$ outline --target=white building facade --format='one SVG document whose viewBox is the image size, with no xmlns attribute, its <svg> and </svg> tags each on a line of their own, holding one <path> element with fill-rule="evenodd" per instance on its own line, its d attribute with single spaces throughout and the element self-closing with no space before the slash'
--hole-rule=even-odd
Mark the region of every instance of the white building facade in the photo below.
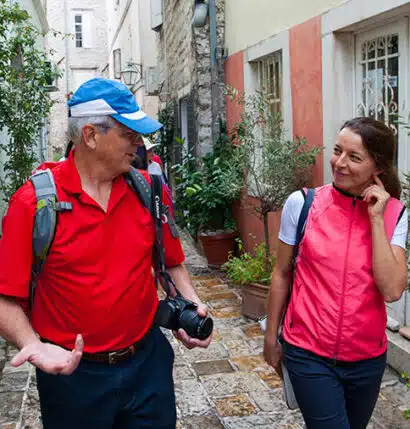
<svg viewBox="0 0 410 429">
<path fill-rule="evenodd" d="M 121 72 L 132 69 L 136 72 L 133 86 L 130 88 L 134 94 L 137 102 L 144 112 L 156 118 L 158 111 L 158 79 L 157 54 L 155 32 L 151 30 L 151 7 L 150 0 L 107 0 L 108 28 L 108 76 L 112 79 L 121 80 Z"/>
<path fill-rule="evenodd" d="M 107 63 L 108 53 L 108 26 L 106 0 L 48 0 L 47 13 L 50 28 L 60 33 L 55 36 L 51 30 L 48 39 L 48 48 L 54 50 L 53 61 L 61 71 L 62 75 L 55 84 L 57 91 L 52 94 L 55 102 L 50 115 L 48 139 L 49 147 L 49 157 L 57 159 L 61 156 L 67 143 L 66 134 L 68 113 L 67 108 L 67 102 L 71 96 L 82 83 L 94 77 L 106 74 L 108 67 Z"/>
</svg>

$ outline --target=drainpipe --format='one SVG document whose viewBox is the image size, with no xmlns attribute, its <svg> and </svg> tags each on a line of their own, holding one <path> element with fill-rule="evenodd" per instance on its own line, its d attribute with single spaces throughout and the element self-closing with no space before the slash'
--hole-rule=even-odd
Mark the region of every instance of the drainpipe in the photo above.
<svg viewBox="0 0 410 429">
<path fill-rule="evenodd" d="M 64 5 L 65 27 L 64 31 L 65 35 L 65 40 L 64 38 L 65 46 L 65 62 L 66 60 L 65 75 L 66 87 L 65 96 L 67 96 L 69 92 L 69 67 L 70 63 L 69 58 L 69 39 L 67 35 L 70 33 L 69 28 L 69 16 L 68 9 L 67 0 L 64 0 Z"/>
<path fill-rule="evenodd" d="M 212 143 L 214 143 L 217 137 L 217 133 L 219 128 L 218 111 L 218 98 L 219 93 L 218 82 L 218 67 L 216 58 L 217 38 L 216 10 L 215 0 L 209 0 L 209 8 L 210 30 L 210 45 L 211 67 L 211 100 L 212 122 Z"/>
</svg>

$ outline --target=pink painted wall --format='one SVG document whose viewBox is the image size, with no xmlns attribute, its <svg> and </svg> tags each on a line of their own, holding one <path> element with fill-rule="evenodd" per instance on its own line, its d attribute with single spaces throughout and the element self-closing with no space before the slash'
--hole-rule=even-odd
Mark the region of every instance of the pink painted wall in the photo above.
<svg viewBox="0 0 410 429">
<path fill-rule="evenodd" d="M 290 60 L 293 124 L 293 131 L 295 136 L 305 137 L 311 145 L 323 146 L 322 111 L 322 83 L 321 20 L 319 16 L 312 19 L 290 29 Z M 252 208 L 259 201 L 244 194 L 241 199 L 234 206 L 234 213 L 241 237 L 246 249 L 252 249 L 257 243 L 262 242 L 264 238 L 263 223 L 256 215 Z M 235 87 L 240 91 L 244 90 L 243 52 L 239 52 L 229 57 L 225 65 L 225 83 Z M 269 214 L 270 232 L 270 240 L 273 251 L 276 247 L 281 212 Z M 227 119 L 228 131 L 240 118 L 241 108 L 227 99 Z M 312 186 L 317 186 L 323 184 L 323 162 L 322 155 L 317 158 L 317 162 L 313 171 Z"/>
<path fill-rule="evenodd" d="M 225 84 L 233 87 L 241 93 L 245 92 L 244 91 L 244 65 L 243 50 L 232 55 L 226 60 L 225 65 Z M 243 110 L 242 106 L 240 106 L 236 103 L 231 101 L 229 97 L 226 97 L 226 116 L 228 131 L 231 131 L 234 125 L 240 120 L 240 116 Z"/>
<path fill-rule="evenodd" d="M 234 216 L 238 226 L 242 240 L 246 249 L 252 249 L 258 243 L 264 240 L 263 222 L 256 216 L 252 207 L 258 204 L 258 200 L 243 194 L 240 200 L 234 204 Z M 244 92 L 244 77 L 243 52 L 241 51 L 229 57 L 225 64 L 225 83 L 236 88 L 240 93 Z M 243 107 L 238 105 L 227 98 L 226 101 L 226 114 L 228 131 L 231 131 L 233 127 L 240 119 L 241 112 L 243 111 Z M 280 218 L 277 214 L 270 214 L 271 238 L 272 247 L 275 243 Z"/>
<path fill-rule="evenodd" d="M 321 37 L 321 17 L 318 16 L 290 29 L 290 65 L 293 119 L 293 130 L 294 136 L 305 137 L 310 145 L 323 146 L 322 107 L 322 60 Z M 312 185 L 318 186 L 323 184 L 323 154 L 317 158 L 316 164 L 313 170 Z"/>
</svg>

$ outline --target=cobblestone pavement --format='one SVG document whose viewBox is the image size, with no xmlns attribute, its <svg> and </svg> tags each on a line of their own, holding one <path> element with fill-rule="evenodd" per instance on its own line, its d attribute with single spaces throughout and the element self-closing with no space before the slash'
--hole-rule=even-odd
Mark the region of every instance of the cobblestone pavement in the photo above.
<svg viewBox="0 0 410 429">
<path fill-rule="evenodd" d="M 265 363 L 262 357 L 263 337 L 257 323 L 241 316 L 240 305 L 240 291 L 223 280 L 218 272 L 211 272 L 206 268 L 206 263 L 192 246 L 189 240 L 185 237 L 184 244 L 187 257 L 187 264 L 191 272 L 198 275 L 193 277 L 195 287 L 200 297 L 209 304 L 215 323 L 214 341 L 207 350 L 187 350 L 170 335 L 168 335 L 175 352 L 174 380 L 177 399 L 178 429 L 269 429 L 300 429 L 304 427 L 300 412 L 288 410 L 283 402 L 280 379 Z M 33 368 L 27 365 L 17 369 L 12 368 L 8 362 L 16 350 L 0 340 L 0 429 L 41 429 L 37 395 Z M 399 380 L 397 374 L 387 368 L 378 403 L 368 429 L 408 429 L 410 425 L 402 416 L 403 409 L 410 408 L 410 393 Z"/>
</svg>

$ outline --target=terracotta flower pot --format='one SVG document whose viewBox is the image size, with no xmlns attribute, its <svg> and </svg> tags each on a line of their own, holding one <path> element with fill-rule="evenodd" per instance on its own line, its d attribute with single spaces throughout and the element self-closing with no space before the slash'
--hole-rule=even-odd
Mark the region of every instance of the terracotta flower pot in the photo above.
<svg viewBox="0 0 410 429">
<path fill-rule="evenodd" d="M 242 295 L 242 314 L 247 317 L 256 320 L 266 315 L 267 309 L 269 286 L 255 283 L 249 284 L 242 285 L 241 289 Z"/>
<path fill-rule="evenodd" d="M 235 240 L 237 236 L 237 231 L 231 232 L 224 232 L 213 234 L 208 234 L 200 233 L 198 237 L 202 244 L 204 251 L 206 257 L 209 265 L 218 266 L 218 267 L 222 265 L 228 261 L 229 253 L 234 251 L 235 247 Z"/>
</svg>

